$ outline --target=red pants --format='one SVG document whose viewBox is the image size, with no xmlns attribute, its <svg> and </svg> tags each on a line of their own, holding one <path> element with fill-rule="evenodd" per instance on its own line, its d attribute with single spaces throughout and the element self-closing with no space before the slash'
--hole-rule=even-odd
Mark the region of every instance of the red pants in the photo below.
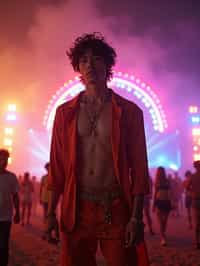
<svg viewBox="0 0 200 266">
<path fill-rule="evenodd" d="M 128 208 L 122 199 L 117 199 L 113 201 L 111 210 L 112 216 L 112 223 L 110 224 L 105 223 L 105 212 L 103 206 L 94 202 L 85 200 L 81 200 L 77 209 L 77 223 L 72 233 L 62 233 L 62 252 L 61 256 L 62 266 L 97 266 L 95 257 L 98 243 L 99 242 L 101 251 L 105 259 L 107 266 L 132 266 L 139 265 L 134 263 L 132 259 L 130 264 L 130 250 L 128 251 L 125 247 L 125 240 L 124 238 L 126 225 L 128 221 Z M 140 265 L 141 266 L 146 266 L 150 264 L 146 263 Z M 131 257 L 135 255 L 133 250 Z"/>
</svg>

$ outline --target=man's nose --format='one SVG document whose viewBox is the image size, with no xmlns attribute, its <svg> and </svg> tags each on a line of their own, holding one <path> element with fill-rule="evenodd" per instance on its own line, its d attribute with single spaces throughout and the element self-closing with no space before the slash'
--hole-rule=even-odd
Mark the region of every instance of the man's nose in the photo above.
<svg viewBox="0 0 200 266">
<path fill-rule="evenodd" d="M 94 61 L 91 57 L 89 60 L 88 58 L 88 65 L 89 67 L 93 67 L 94 65 Z"/>
</svg>

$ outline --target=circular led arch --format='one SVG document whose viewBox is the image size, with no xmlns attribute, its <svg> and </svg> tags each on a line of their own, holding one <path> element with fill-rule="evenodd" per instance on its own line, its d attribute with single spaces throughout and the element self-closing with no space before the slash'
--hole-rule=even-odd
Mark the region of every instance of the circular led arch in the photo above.
<svg viewBox="0 0 200 266">
<path fill-rule="evenodd" d="M 163 133 L 168 126 L 166 116 L 162 106 L 158 97 L 149 85 L 147 85 L 139 79 L 132 75 L 126 73 L 118 72 L 114 72 L 112 80 L 108 83 L 109 87 L 117 88 L 125 91 L 131 94 L 139 100 L 145 107 L 148 111 L 151 117 L 154 130 Z M 59 105 L 69 100 L 76 95 L 81 91 L 84 90 L 84 85 L 80 81 L 79 77 L 75 77 L 75 80 L 70 80 L 66 83 L 59 89 L 55 93 L 50 100 L 44 116 L 43 123 L 48 132 L 52 127 L 53 122 L 56 110 Z"/>
</svg>

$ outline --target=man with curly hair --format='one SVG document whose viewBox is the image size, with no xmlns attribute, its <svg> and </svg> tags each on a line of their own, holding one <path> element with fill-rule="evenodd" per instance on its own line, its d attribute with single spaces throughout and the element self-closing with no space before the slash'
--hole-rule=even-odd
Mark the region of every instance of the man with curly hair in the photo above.
<svg viewBox="0 0 200 266">
<path fill-rule="evenodd" d="M 56 221 L 55 211 L 60 195 L 62 195 L 61 220 L 62 242 L 62 266 L 96 266 L 95 257 L 98 241 L 107 266 L 140 265 L 144 266 L 149 265 L 143 238 L 143 223 L 142 218 L 143 198 L 149 191 L 149 186 L 146 147 L 144 130 L 143 113 L 136 105 L 119 96 L 106 86 L 112 75 L 112 70 L 116 60 L 116 52 L 105 40 L 100 33 L 84 34 L 84 35 L 76 39 L 74 45 L 67 54 L 75 71 L 80 73 L 80 78 L 86 89 L 73 99 L 59 106 L 56 112 L 53 130 L 50 159 L 50 166 L 49 187 L 52 191 L 48 212 L 48 227 L 52 227 Z"/>
</svg>

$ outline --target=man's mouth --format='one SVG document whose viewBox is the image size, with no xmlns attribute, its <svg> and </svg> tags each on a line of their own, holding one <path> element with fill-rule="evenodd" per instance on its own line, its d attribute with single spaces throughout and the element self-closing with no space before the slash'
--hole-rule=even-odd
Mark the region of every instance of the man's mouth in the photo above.
<svg viewBox="0 0 200 266">
<path fill-rule="evenodd" d="M 96 76 L 96 72 L 93 70 L 89 70 L 91 71 L 88 71 L 86 75 L 89 76 Z"/>
</svg>

